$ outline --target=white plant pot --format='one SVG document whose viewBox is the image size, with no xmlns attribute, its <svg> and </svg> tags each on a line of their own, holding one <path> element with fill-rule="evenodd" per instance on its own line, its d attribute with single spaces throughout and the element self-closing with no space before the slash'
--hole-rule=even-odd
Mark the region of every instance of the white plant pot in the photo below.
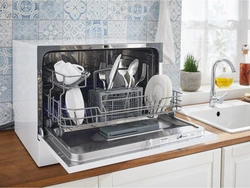
<svg viewBox="0 0 250 188">
<path fill-rule="evenodd" d="M 200 88 L 201 82 L 201 72 L 189 72 L 181 71 L 180 74 L 180 86 L 183 91 L 187 91 L 192 92 L 196 91 Z"/>
</svg>

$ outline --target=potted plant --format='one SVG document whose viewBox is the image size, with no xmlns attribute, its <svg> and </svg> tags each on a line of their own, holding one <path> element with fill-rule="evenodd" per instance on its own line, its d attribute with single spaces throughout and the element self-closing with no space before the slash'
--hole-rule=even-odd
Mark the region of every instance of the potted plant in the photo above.
<svg viewBox="0 0 250 188">
<path fill-rule="evenodd" d="M 184 68 L 180 73 L 180 86 L 183 91 L 187 91 L 192 92 L 196 91 L 200 88 L 201 82 L 201 73 L 202 72 L 198 71 L 198 61 L 195 59 L 193 55 L 189 54 L 186 57 L 184 64 Z"/>
</svg>

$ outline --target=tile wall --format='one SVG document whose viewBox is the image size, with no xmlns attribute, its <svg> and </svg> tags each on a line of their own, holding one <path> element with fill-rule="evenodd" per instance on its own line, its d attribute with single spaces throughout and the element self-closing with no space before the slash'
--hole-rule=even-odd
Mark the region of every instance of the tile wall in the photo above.
<svg viewBox="0 0 250 188">
<path fill-rule="evenodd" d="M 87 39 L 95 39 L 118 38 L 122 41 L 138 40 L 145 41 L 153 41 L 156 33 L 159 10 L 159 0 L 1 0 L 0 3 L 0 126 L 13 120 L 12 113 L 12 40 L 32 40 L 37 39 L 41 40 L 56 39 L 63 39 L 69 41 L 76 41 L 83 42 Z M 173 83 L 175 89 L 179 90 L 179 68 L 180 54 L 181 0 L 169 0 L 171 19 L 173 26 L 174 40 L 176 61 L 177 65 L 164 65 L 164 73 L 169 75 Z"/>
</svg>

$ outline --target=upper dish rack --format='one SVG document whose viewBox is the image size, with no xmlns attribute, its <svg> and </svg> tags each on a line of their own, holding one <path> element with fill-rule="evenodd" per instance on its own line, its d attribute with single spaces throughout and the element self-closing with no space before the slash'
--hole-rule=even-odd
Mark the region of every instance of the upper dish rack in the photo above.
<svg viewBox="0 0 250 188">
<path fill-rule="evenodd" d="M 64 90 L 67 90 L 75 87 L 79 87 L 82 88 L 87 86 L 87 78 L 91 75 L 90 72 L 86 71 L 83 71 L 80 77 L 77 81 L 72 84 L 67 85 L 65 84 L 65 80 L 66 78 L 70 78 L 79 77 L 78 75 L 76 76 L 66 76 L 62 74 L 48 68 L 47 68 L 44 73 L 45 75 L 48 79 L 47 81 L 51 83 L 53 87 L 56 86 Z M 63 77 L 63 81 L 62 82 L 58 82 L 56 78 L 56 74 L 58 74 L 62 76 Z M 81 86 L 78 85 L 81 83 L 83 83 L 83 85 Z"/>
<path fill-rule="evenodd" d="M 148 97 L 143 94 L 143 87 L 127 88 L 114 88 L 110 90 L 104 90 L 99 88 L 89 89 L 88 91 L 89 99 L 87 104 L 83 104 L 80 108 L 74 109 L 67 108 L 65 102 L 65 93 L 73 88 L 77 88 L 86 93 L 87 79 L 91 74 L 88 72 L 84 72 L 79 80 L 75 83 L 71 85 L 66 85 L 57 81 L 55 76 L 56 72 L 46 68 L 47 74 L 50 74 L 49 82 L 51 82 L 51 87 L 49 90 L 48 94 L 45 94 L 44 105 L 44 113 L 47 118 L 45 122 L 46 127 L 53 128 L 57 136 L 61 136 L 66 132 L 112 125 L 122 122 L 129 122 L 134 121 L 139 118 L 153 118 L 160 114 L 166 113 L 172 115 L 181 108 L 181 101 L 180 99 L 181 93 L 173 90 L 171 97 L 164 97 L 157 103 L 150 101 Z M 56 87 L 54 86 L 60 87 L 62 90 L 59 95 L 55 96 L 53 94 Z M 80 117 L 75 114 L 83 114 Z"/>
</svg>

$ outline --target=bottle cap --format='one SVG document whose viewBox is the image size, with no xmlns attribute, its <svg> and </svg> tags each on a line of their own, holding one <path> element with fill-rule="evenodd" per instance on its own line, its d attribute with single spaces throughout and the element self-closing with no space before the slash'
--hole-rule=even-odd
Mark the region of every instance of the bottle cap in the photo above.
<svg viewBox="0 0 250 188">
<path fill-rule="evenodd" d="M 242 53 L 244 54 L 248 54 L 249 48 L 250 47 L 246 44 L 245 43 L 242 47 Z"/>
</svg>

